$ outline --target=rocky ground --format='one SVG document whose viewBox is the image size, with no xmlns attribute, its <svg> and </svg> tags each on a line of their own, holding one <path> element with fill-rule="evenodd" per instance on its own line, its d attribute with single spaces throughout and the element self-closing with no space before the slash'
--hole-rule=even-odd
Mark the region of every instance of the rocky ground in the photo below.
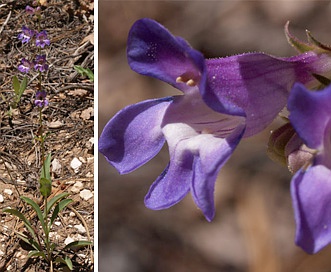
<svg viewBox="0 0 331 272">
<path fill-rule="evenodd" d="M 94 146 L 93 130 L 94 118 L 94 86 L 92 80 L 74 70 L 74 64 L 93 71 L 94 55 L 94 9 L 92 0 L 76 1 L 41 0 L 42 8 L 41 28 L 47 31 L 51 42 L 50 46 L 45 48 L 49 69 L 43 81 L 43 88 L 48 92 L 49 106 L 43 109 L 43 125 L 47 133 L 46 144 L 46 152 L 51 154 L 52 195 L 68 191 L 73 202 L 60 215 L 55 221 L 50 233 L 52 241 L 62 246 L 73 240 L 88 240 L 93 241 L 94 237 L 94 158 L 93 154 Z M 32 5 L 32 1 L 23 0 L 19 1 L 3 0 L 0 4 L 0 142 L 0 154 L 0 271 L 49 271 L 45 262 L 38 258 L 26 258 L 30 249 L 17 237 L 16 233 L 26 231 L 21 223 L 17 218 L 1 211 L 8 207 L 17 209 L 28 216 L 37 230 L 39 225 L 36 217 L 20 200 L 20 196 L 26 196 L 41 204 L 38 181 L 41 167 L 40 156 L 41 152 L 39 143 L 34 140 L 39 128 L 38 122 L 39 113 L 33 102 L 36 89 L 36 74 L 30 74 L 27 88 L 23 94 L 17 108 L 8 113 L 9 105 L 13 98 L 12 78 L 15 74 L 22 79 L 17 67 L 21 59 L 31 54 L 30 47 L 21 43 L 17 38 L 23 25 L 36 25 L 36 20 L 26 15 L 25 10 L 26 5 Z M 88 246 L 75 251 L 68 251 L 67 256 L 71 258 L 75 271 L 93 271 L 93 246 Z M 62 271 L 61 266 L 56 266 L 54 271 Z"/>
</svg>

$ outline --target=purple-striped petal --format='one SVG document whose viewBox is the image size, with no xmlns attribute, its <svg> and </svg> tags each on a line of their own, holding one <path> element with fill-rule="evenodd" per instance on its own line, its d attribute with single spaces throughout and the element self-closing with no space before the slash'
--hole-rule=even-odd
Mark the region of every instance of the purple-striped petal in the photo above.
<svg viewBox="0 0 331 272">
<path fill-rule="evenodd" d="M 104 128 L 99 140 L 99 151 L 106 157 L 107 161 L 111 164 L 122 174 L 130 172 L 141 166 L 155 156 L 162 147 L 165 141 L 161 129 L 161 125 L 165 111 L 172 101 L 171 97 L 159 99 L 148 100 L 126 107 L 117 113 L 107 124 Z"/>
<path fill-rule="evenodd" d="M 196 204 L 203 212 L 207 220 L 211 221 L 214 216 L 214 187 L 217 175 L 220 169 L 230 156 L 242 137 L 245 127 L 244 118 L 235 116 L 230 116 L 219 113 L 212 110 L 203 102 L 198 91 L 181 96 L 174 97 L 174 101 L 167 109 L 163 119 L 162 130 L 169 146 L 170 160 L 169 166 L 161 176 L 155 181 L 145 199 L 146 206 L 152 209 L 161 209 L 170 207 L 180 201 L 190 190 Z"/>
<path fill-rule="evenodd" d="M 327 245 L 331 243 L 331 170 L 322 165 L 319 165 L 308 168 L 306 171 L 302 170 L 298 171 L 292 180 L 291 187 L 292 198 L 297 228 L 295 242 L 299 246 L 307 252 L 312 254 L 317 252 Z"/>
<path fill-rule="evenodd" d="M 154 77 L 166 82 L 179 89 L 184 91 L 190 88 L 190 84 L 185 84 L 191 79 L 195 85 L 199 84 L 201 76 L 204 72 L 205 67 L 204 63 L 204 59 L 201 53 L 191 48 L 185 40 L 179 37 L 174 36 L 164 27 L 155 21 L 150 19 L 145 18 L 137 21 L 132 27 L 129 34 L 127 53 L 129 65 L 135 71 L 141 74 Z M 181 76 L 181 81 L 177 80 Z"/>
<path fill-rule="evenodd" d="M 318 55 L 313 52 L 310 52 L 290 58 L 278 58 L 260 53 L 245 54 L 223 58 L 206 60 L 207 72 L 208 79 L 206 88 L 200 91 L 206 103 L 212 108 L 217 111 L 225 113 L 246 116 L 247 120 L 247 125 L 245 137 L 253 135 L 264 129 L 277 115 L 286 104 L 289 92 L 294 82 L 300 82 L 306 84 L 316 81 L 312 74 L 325 74 L 331 70 L 331 66 L 330 57 L 325 54 Z"/>
</svg>

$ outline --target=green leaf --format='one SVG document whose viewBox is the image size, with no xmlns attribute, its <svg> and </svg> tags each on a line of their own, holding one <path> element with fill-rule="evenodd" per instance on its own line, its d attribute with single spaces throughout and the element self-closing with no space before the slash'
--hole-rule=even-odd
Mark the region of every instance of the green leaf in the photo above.
<svg viewBox="0 0 331 272">
<path fill-rule="evenodd" d="M 62 193 L 55 196 L 51 199 L 49 200 L 47 210 L 47 214 L 48 214 L 50 210 L 56 202 L 65 197 L 69 195 L 69 193 L 65 192 Z"/>
<path fill-rule="evenodd" d="M 67 256 L 66 256 L 64 261 L 65 261 L 66 264 L 70 270 L 73 270 L 73 265 L 71 259 Z"/>
<path fill-rule="evenodd" d="M 88 76 L 88 77 L 93 83 L 94 79 L 94 75 L 92 71 L 88 68 L 83 68 L 83 67 L 78 65 L 74 65 L 74 69 L 83 76 L 86 76 L 84 75 Z"/>
<path fill-rule="evenodd" d="M 71 199 L 64 199 L 62 200 L 56 205 L 52 215 L 51 218 L 50 223 L 50 227 L 56 218 L 59 212 L 63 210 L 66 206 L 72 202 L 74 201 Z"/>
<path fill-rule="evenodd" d="M 42 257 L 47 260 L 47 258 L 44 252 L 36 250 L 31 251 L 29 252 L 27 257 L 29 258 L 34 257 Z"/>
<path fill-rule="evenodd" d="M 28 237 L 22 233 L 20 232 L 18 232 L 16 233 L 18 237 L 26 243 L 33 247 L 36 251 L 41 251 L 41 248 L 39 244 L 34 240 Z"/>
<path fill-rule="evenodd" d="M 21 97 L 27 86 L 27 77 L 25 76 L 20 84 L 19 80 L 15 75 L 13 78 L 13 86 L 15 93 L 16 97 L 15 98 L 15 105 L 20 102 Z"/>
<path fill-rule="evenodd" d="M 28 204 L 32 206 L 32 207 L 35 211 L 41 224 L 45 234 L 48 236 L 47 230 L 44 218 L 41 210 L 38 204 L 31 199 L 27 197 L 23 196 L 21 196 L 21 199 L 25 201 Z"/>
<path fill-rule="evenodd" d="M 35 232 L 31 224 L 28 220 L 22 213 L 15 209 L 14 209 L 6 208 L 8 209 L 4 209 L 3 211 L 11 214 L 18 217 L 18 218 L 22 220 L 28 230 L 31 234 L 34 240 L 37 241 L 36 233 Z"/>
<path fill-rule="evenodd" d="M 18 97 L 19 95 L 19 99 L 18 100 L 20 99 L 27 86 L 27 78 L 25 75 L 20 85 L 19 92 Z"/>
<path fill-rule="evenodd" d="M 49 153 L 46 158 L 44 162 L 44 164 L 41 170 L 41 176 L 39 177 L 47 179 L 50 181 L 51 181 L 50 171 L 51 159 L 51 153 Z"/>
<path fill-rule="evenodd" d="M 52 186 L 51 185 L 51 181 L 45 178 L 40 178 L 39 182 L 40 184 L 40 192 L 45 198 L 51 195 Z"/>
<path fill-rule="evenodd" d="M 66 265 L 67 265 L 67 267 L 71 270 L 73 270 L 73 265 L 69 257 L 67 255 L 64 260 L 62 257 L 58 256 L 57 256 L 54 262 L 57 263 L 62 263 Z"/>
<path fill-rule="evenodd" d="M 71 249 L 76 250 L 82 247 L 88 246 L 93 244 L 91 243 L 93 242 L 81 240 L 79 241 L 75 241 L 70 243 L 64 247 L 64 251 L 66 249 Z"/>
<path fill-rule="evenodd" d="M 13 80 L 13 86 L 16 96 L 18 96 L 20 89 L 20 83 L 16 75 L 15 77 L 14 75 Z"/>
</svg>

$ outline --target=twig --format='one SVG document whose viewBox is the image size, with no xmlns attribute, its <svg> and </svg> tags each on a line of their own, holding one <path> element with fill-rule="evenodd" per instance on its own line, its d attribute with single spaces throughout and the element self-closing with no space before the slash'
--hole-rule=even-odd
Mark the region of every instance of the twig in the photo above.
<svg viewBox="0 0 331 272">
<path fill-rule="evenodd" d="M 12 12 L 13 11 L 10 11 L 5 21 L 1 27 L 0 30 L 0 36 L 1 34 L 4 29 L 4 28 L 8 22 L 11 16 Z"/>
<path fill-rule="evenodd" d="M 84 218 L 80 215 L 78 211 L 70 205 L 67 207 L 74 212 L 79 219 L 80 219 L 84 226 L 86 230 L 87 237 L 89 242 L 91 242 L 91 238 L 90 236 L 88 227 L 86 222 Z M 90 256 L 92 264 L 94 262 L 93 259 L 94 261 L 93 251 L 91 246 L 89 246 L 90 250 Z"/>
</svg>

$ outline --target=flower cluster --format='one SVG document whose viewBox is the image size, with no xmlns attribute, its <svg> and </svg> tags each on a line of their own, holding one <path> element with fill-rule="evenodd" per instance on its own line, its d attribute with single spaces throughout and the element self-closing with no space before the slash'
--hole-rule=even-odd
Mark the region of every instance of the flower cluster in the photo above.
<svg viewBox="0 0 331 272">
<path fill-rule="evenodd" d="M 34 60 L 30 60 L 26 58 L 23 58 L 18 66 L 18 70 L 23 73 L 29 73 L 33 69 L 39 73 L 39 74 L 47 71 L 49 67 L 47 63 L 46 56 L 45 54 L 41 54 L 41 50 L 46 46 L 50 45 L 50 41 L 47 34 L 45 30 L 36 31 L 24 25 L 22 28 L 22 32 L 18 35 L 18 39 L 24 44 L 29 43 L 33 40 L 35 41 L 34 44 L 38 49 L 38 54 L 35 55 Z M 35 105 L 39 107 L 43 107 L 48 105 L 48 102 L 46 98 L 46 91 L 38 90 L 36 96 Z M 25 10 L 28 15 L 35 15 L 33 14 L 39 15 L 40 11 L 40 6 L 34 8 L 30 6 L 26 6 Z M 38 83 L 39 89 L 41 88 L 41 82 Z"/>
<path fill-rule="evenodd" d="M 120 111 L 107 123 L 99 138 L 99 149 L 109 163 L 115 167 L 121 174 L 129 173 L 156 156 L 166 141 L 169 147 L 170 162 L 161 175 L 155 180 L 145 198 L 145 206 L 155 210 L 168 208 L 180 201 L 190 192 L 196 204 L 202 211 L 207 220 L 211 221 L 215 215 L 214 200 L 214 187 L 218 173 L 243 138 L 250 137 L 260 132 L 270 124 L 286 105 L 290 113 L 288 124 L 275 132 L 271 137 L 268 152 L 282 158 L 297 171 L 292 180 L 291 189 L 297 227 L 296 243 L 308 252 L 315 253 L 331 242 L 331 112 L 329 106 L 331 102 L 331 86 L 315 92 L 306 89 L 320 89 L 322 82 L 327 82 L 331 74 L 331 51 L 329 47 L 318 42 L 308 33 L 309 43 L 303 43 L 290 34 L 286 24 L 286 34 L 289 42 L 301 52 L 297 55 L 285 59 L 261 53 L 248 53 L 223 58 L 205 59 L 200 52 L 196 51 L 182 38 L 174 36 L 163 26 L 151 19 L 140 19 L 132 27 L 128 36 L 127 54 L 130 67 L 135 71 L 164 81 L 181 91 L 182 95 L 144 101 L 128 106 Z"/>
<path fill-rule="evenodd" d="M 18 66 L 18 70 L 23 73 L 29 73 L 29 72 L 33 67 L 36 71 L 43 72 L 47 71 L 49 66 L 48 65 L 46 62 L 46 55 L 37 55 L 34 61 L 30 61 L 24 58 L 21 60 L 21 64 L 19 65 Z"/>
</svg>

